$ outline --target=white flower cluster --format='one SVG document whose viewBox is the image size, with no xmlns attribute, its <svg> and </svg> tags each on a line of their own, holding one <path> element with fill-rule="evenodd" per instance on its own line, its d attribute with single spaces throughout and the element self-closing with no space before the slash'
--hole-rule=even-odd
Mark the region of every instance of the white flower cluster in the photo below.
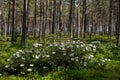
<svg viewBox="0 0 120 80">
<path fill-rule="evenodd" d="M 35 43 L 32 45 L 36 48 L 42 46 L 42 44 L 36 43 Z"/>
<path fill-rule="evenodd" d="M 57 64 L 56 60 L 57 61 L 66 62 L 68 61 L 68 63 L 73 64 L 78 64 L 78 63 L 83 66 L 85 67 L 91 62 L 91 63 L 95 62 L 95 60 L 92 59 L 97 59 L 96 60 L 96 62 L 100 65 L 102 65 L 106 63 L 112 61 L 109 59 L 104 58 L 98 59 L 96 58 L 96 54 L 94 54 L 98 52 L 96 51 L 98 48 L 96 44 L 93 43 L 100 43 L 98 42 L 93 42 L 89 44 L 79 40 L 75 40 L 73 41 L 67 40 L 66 42 L 56 43 L 58 42 L 52 43 L 45 43 L 47 44 L 44 48 L 43 44 L 36 43 L 32 45 L 35 46 L 31 48 L 33 49 L 22 51 L 23 50 L 18 50 L 17 52 L 12 55 L 12 57 L 8 58 L 7 61 L 8 63 L 12 61 L 10 60 L 21 62 L 19 63 L 14 63 L 16 64 L 20 67 L 22 68 L 27 67 L 26 71 L 30 72 L 34 70 L 34 67 L 36 67 L 37 62 L 42 62 L 40 63 L 41 65 L 43 60 L 44 62 L 42 63 L 49 61 L 54 61 L 51 63 Z M 4 66 L 5 68 L 9 68 L 13 66 L 10 64 Z M 47 69 L 47 66 L 42 65 L 43 69 Z M 28 63 L 30 64 L 25 64 Z M 12 58 L 14 59 L 11 59 Z M 93 60 L 93 62 L 92 61 Z"/>
<path fill-rule="evenodd" d="M 91 54 L 84 56 L 84 58 L 88 60 L 89 60 L 93 58 L 95 56 Z"/>
<path fill-rule="evenodd" d="M 0 73 L 0 76 L 2 76 L 2 73 Z"/>
<path fill-rule="evenodd" d="M 90 43 L 94 44 L 100 44 L 102 42 L 98 41 L 94 41 Z"/>
</svg>

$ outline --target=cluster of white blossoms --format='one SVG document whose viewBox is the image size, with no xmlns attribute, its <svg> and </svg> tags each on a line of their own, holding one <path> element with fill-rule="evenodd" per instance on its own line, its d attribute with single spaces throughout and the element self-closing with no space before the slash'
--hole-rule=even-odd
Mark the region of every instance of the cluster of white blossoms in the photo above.
<svg viewBox="0 0 120 80">
<path fill-rule="evenodd" d="M 90 43 L 94 44 L 100 44 L 102 42 L 98 41 L 94 41 Z"/>
<path fill-rule="evenodd" d="M 34 43 L 33 46 L 37 48 L 38 47 L 42 46 L 42 44 L 36 43 Z"/>
<path fill-rule="evenodd" d="M 24 64 L 20 64 L 20 67 L 24 67 Z"/>
<path fill-rule="evenodd" d="M 54 61 L 52 62 L 59 60 L 61 60 L 61 56 L 62 58 L 62 59 L 67 61 L 69 62 L 71 61 L 70 65 L 72 62 L 73 64 L 73 62 L 78 64 L 79 63 L 83 65 L 81 66 L 86 66 L 90 63 L 89 62 L 93 63 L 92 62 L 91 60 L 95 58 L 96 59 L 97 59 L 95 53 L 96 53 L 98 48 L 96 44 L 94 43 L 99 43 L 101 42 L 97 41 L 89 43 L 84 43 L 83 41 L 77 40 L 72 41 L 68 40 L 66 42 L 56 43 L 58 42 L 52 43 L 46 43 L 46 44 L 44 48 L 43 44 L 36 43 L 34 44 L 33 45 L 32 49 L 23 51 L 24 50 L 19 50 L 15 53 L 9 58 L 7 60 L 8 63 L 12 61 L 10 60 L 21 62 L 19 63 L 15 63 L 14 61 L 14 64 L 20 65 L 18 66 L 22 68 L 27 67 L 26 71 L 30 72 L 34 70 L 34 67 L 36 67 L 36 63 L 41 61 L 43 60 L 46 61 Z M 102 58 L 99 60 L 97 60 L 99 65 L 102 65 L 106 63 L 106 62 L 110 62 L 112 60 L 104 58 L 103 60 Z M 9 64 L 4 66 L 5 68 L 9 68 L 13 65 Z M 48 67 L 44 66 L 43 65 L 43 69 L 45 69 Z M 96 61 L 94 60 L 93 60 L 94 62 Z M 83 63 L 82 61 L 83 59 Z M 35 60 L 35 64 L 34 62 Z M 56 62 L 55 63 L 56 65 Z"/>
<path fill-rule="evenodd" d="M 84 58 L 88 60 L 89 60 L 93 58 L 95 56 L 91 54 L 84 56 Z"/>
<path fill-rule="evenodd" d="M 2 76 L 1 72 L 0 75 L 1 76 Z"/>
<path fill-rule="evenodd" d="M 32 71 L 32 68 L 28 68 L 27 71 L 30 72 Z"/>
</svg>

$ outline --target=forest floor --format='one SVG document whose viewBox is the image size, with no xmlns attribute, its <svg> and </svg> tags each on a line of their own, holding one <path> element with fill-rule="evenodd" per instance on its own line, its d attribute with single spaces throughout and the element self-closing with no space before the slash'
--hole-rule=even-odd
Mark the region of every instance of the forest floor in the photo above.
<svg viewBox="0 0 120 80">
<path fill-rule="evenodd" d="M 101 43 L 99 44 L 102 44 L 98 50 L 103 50 L 101 51 L 97 51 L 101 54 L 102 52 L 102 56 L 104 56 L 110 59 L 110 62 L 104 66 L 99 66 L 101 67 L 91 64 L 89 65 L 91 66 L 77 68 L 71 67 L 73 68 L 69 68 L 65 66 L 61 66 L 53 69 L 45 73 L 43 74 L 45 75 L 41 75 L 37 72 L 36 71 L 28 73 L 24 73 L 24 75 L 16 74 L 18 75 L 12 74 L 7 74 L 7 72 L 3 72 L 3 74 L 1 71 L 4 71 L 0 69 L 0 76 L 0 80 L 120 80 L 120 52 L 120 48 L 116 47 L 115 45 L 115 41 L 114 36 L 111 42 L 107 41 L 107 39 L 105 40 L 104 41 L 105 37 L 101 37 Z M 28 40 L 28 47 L 24 48 L 20 47 L 19 41 L 21 39 L 18 39 L 18 41 L 13 45 L 11 45 L 10 41 L 6 41 L 4 40 L 0 41 L 0 67 L 3 67 L 7 62 L 7 60 L 11 55 L 19 50 L 26 50 L 30 49 L 35 42 L 38 42 L 31 39 Z M 95 55 L 99 57 L 96 58 L 99 59 L 101 55 Z M 92 40 L 95 41 L 99 41 L 97 40 Z M 91 41 L 87 41 L 85 42 L 89 42 Z M 103 46 L 104 45 L 106 46 Z"/>
</svg>

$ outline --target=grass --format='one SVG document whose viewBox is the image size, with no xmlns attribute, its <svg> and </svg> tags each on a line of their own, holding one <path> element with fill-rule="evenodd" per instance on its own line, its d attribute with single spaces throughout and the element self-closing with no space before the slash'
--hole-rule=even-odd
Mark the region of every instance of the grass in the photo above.
<svg viewBox="0 0 120 80">
<path fill-rule="evenodd" d="M 120 68 L 119 70 L 120 66 L 120 49 L 118 48 L 114 48 L 110 51 L 113 53 L 112 62 L 103 68 L 99 69 L 101 68 L 96 69 L 98 68 L 93 69 L 95 68 L 83 68 L 76 70 L 72 70 L 64 68 L 63 68 L 60 70 L 56 69 L 53 71 L 52 71 L 46 75 L 44 76 L 42 76 L 37 73 L 31 73 L 23 76 L 17 75 L 2 75 L 4 76 L 0 77 L 0 80 L 120 80 Z M 40 42 L 36 39 L 37 40 L 34 40 L 30 37 L 28 40 L 28 46 L 24 48 L 21 47 L 20 44 L 20 38 L 18 38 L 18 41 L 13 45 L 11 45 L 10 41 L 7 41 L 4 39 L 3 38 L 1 42 L 0 40 L 0 64 L 5 64 L 6 62 L 7 57 L 8 57 L 12 54 L 18 50 L 22 49 L 22 50 L 27 49 L 29 49 L 34 42 Z M 100 40 L 106 45 L 110 44 L 109 39 L 108 41 L 107 36 L 101 36 L 95 35 L 94 37 L 93 35 L 92 41 L 96 40 Z M 116 40 L 115 42 L 115 37 L 112 37 L 112 39 L 111 43 L 115 44 Z M 46 40 L 49 40 L 50 38 L 50 36 L 47 36 Z M 69 38 L 64 37 L 63 40 L 64 41 L 68 39 Z M 88 38 L 86 41 L 90 41 Z M 57 37 L 56 40 L 58 40 Z"/>
</svg>

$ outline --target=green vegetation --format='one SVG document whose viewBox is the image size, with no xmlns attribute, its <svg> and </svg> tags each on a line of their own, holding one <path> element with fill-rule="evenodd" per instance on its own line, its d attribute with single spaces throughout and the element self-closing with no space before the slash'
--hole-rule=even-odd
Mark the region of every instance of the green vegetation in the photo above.
<svg viewBox="0 0 120 80">
<path fill-rule="evenodd" d="M 48 80 L 119 80 L 120 78 L 119 76 L 120 72 L 120 49 L 116 46 L 114 42 L 115 42 L 114 38 L 112 38 L 113 42 L 109 42 L 105 40 L 98 41 L 98 38 L 94 36 L 95 38 L 92 40 L 85 40 L 87 41 L 77 39 L 72 41 L 68 40 L 67 38 L 63 38 L 61 42 L 59 42 L 56 37 L 54 42 L 51 41 L 50 36 L 46 37 L 47 40 L 45 44 L 41 40 L 40 43 L 36 43 L 39 42 L 31 39 L 30 37 L 28 42 L 29 47 L 22 48 L 18 43 L 19 41 L 14 44 L 16 45 L 11 45 L 9 41 L 1 41 L 0 44 L 0 70 L 0 80 Z M 101 35 L 101 39 L 104 38 Z M 34 45 L 29 45 L 32 44 Z"/>
</svg>

